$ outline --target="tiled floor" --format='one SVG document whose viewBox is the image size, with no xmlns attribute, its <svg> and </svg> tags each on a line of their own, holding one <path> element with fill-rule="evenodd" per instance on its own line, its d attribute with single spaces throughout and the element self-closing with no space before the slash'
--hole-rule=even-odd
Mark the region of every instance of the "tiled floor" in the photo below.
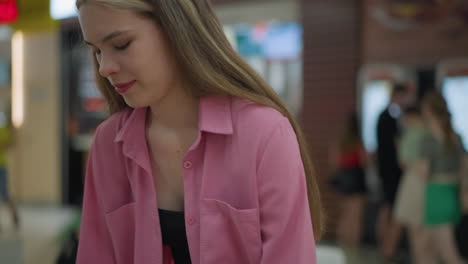
<svg viewBox="0 0 468 264">
<path fill-rule="evenodd" d="M 61 233 L 73 218 L 75 211 L 71 209 L 63 208 L 24 206 L 20 206 L 21 224 L 21 228 L 19 233 L 12 231 L 12 226 L 9 215 L 4 207 L 0 207 L 0 222 L 3 230 L 0 234 L 0 264 L 54 264 L 60 248 L 59 238 Z M 365 248 L 350 250 L 352 249 L 344 250 L 328 245 L 319 245 L 317 250 L 318 264 L 384 264 L 385 262 L 381 260 L 374 250 Z"/>
<path fill-rule="evenodd" d="M 345 249 L 334 246 L 328 245 L 317 245 L 317 263 L 320 264 L 392 264 L 396 263 L 383 260 L 374 248 L 365 247 L 359 248 L 349 248 Z M 400 263 L 408 263 L 406 262 L 397 262 Z"/>
<path fill-rule="evenodd" d="M 60 243 L 59 238 L 65 227 L 72 219 L 74 211 L 70 209 L 38 206 L 39 207 L 27 206 L 22 206 L 19 211 L 21 219 L 21 227 L 18 233 L 13 230 L 9 213 L 4 206 L 0 208 L 0 222 L 2 226 L 2 231 L 0 234 L 0 264 L 53 264 L 60 249 Z"/>
</svg>

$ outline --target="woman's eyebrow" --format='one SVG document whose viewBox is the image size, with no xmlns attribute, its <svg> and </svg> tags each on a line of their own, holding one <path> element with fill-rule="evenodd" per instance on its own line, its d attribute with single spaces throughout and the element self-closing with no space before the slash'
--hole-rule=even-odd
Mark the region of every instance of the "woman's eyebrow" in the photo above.
<svg viewBox="0 0 468 264">
<path fill-rule="evenodd" d="M 111 33 L 104 37 L 101 41 L 101 43 L 104 43 L 109 41 L 123 34 L 130 32 L 130 30 L 119 31 L 119 30 Z M 84 40 L 85 43 L 89 45 L 94 46 L 91 42 Z"/>
</svg>

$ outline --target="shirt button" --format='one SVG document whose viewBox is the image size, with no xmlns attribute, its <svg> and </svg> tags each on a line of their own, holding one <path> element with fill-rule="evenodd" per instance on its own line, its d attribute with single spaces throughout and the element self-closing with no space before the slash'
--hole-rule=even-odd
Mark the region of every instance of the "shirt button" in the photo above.
<svg viewBox="0 0 468 264">
<path fill-rule="evenodd" d="M 197 222 L 196 221 L 193 217 L 189 217 L 188 222 L 189 225 L 193 225 Z"/>
<path fill-rule="evenodd" d="M 189 169 L 192 168 L 192 162 L 188 161 L 185 161 L 183 165 L 185 169 Z"/>
</svg>

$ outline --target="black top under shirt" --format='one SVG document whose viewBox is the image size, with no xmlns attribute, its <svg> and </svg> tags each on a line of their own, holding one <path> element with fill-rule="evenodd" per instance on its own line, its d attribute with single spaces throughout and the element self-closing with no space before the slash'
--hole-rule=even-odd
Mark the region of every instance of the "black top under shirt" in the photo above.
<svg viewBox="0 0 468 264">
<path fill-rule="evenodd" d="M 191 264 L 191 262 L 187 238 L 185 224 L 185 219 L 184 212 L 178 212 L 159 209 L 159 214 L 163 244 L 171 248 L 172 255 L 176 264 Z"/>
</svg>

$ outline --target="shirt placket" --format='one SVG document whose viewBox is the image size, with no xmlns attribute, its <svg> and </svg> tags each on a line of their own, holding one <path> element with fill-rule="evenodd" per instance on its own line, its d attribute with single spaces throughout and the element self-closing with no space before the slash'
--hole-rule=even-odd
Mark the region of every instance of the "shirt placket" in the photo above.
<svg viewBox="0 0 468 264">
<path fill-rule="evenodd" d="M 202 170 L 200 155 L 204 155 L 201 153 L 202 139 L 201 131 L 195 142 L 186 154 L 182 162 L 184 187 L 184 201 L 185 219 L 187 238 L 189 246 L 191 259 L 193 264 L 199 263 L 199 233 L 200 228 L 199 219 L 199 199 L 200 179 L 197 178 L 198 172 Z"/>
</svg>

